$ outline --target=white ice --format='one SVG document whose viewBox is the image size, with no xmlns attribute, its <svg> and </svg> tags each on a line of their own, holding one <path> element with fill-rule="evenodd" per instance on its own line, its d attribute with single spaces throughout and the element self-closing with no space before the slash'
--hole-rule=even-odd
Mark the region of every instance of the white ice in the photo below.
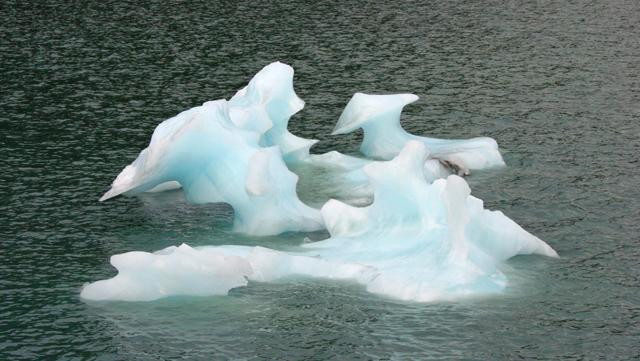
<svg viewBox="0 0 640 361">
<path fill-rule="evenodd" d="M 300 249 L 287 252 L 258 247 L 228 246 L 192 248 L 186 245 L 171 247 L 155 253 L 131 252 L 112 257 L 112 264 L 119 272 L 114 278 L 89 284 L 82 289 L 81 297 L 92 300 L 150 300 L 173 295 L 204 295 L 225 294 L 232 288 L 246 285 L 246 280 L 265 282 L 296 276 L 349 280 L 364 285 L 369 292 L 403 300 L 427 302 L 500 292 L 505 286 L 508 278 L 500 271 L 500 263 L 518 254 L 539 254 L 556 258 L 556 252 L 543 241 L 530 234 L 500 212 L 485 210 L 481 200 L 470 195 L 469 187 L 463 179 L 455 175 L 429 183 L 424 179 L 424 163 L 428 156 L 428 150 L 422 142 L 410 141 L 392 161 L 367 163 L 362 169 L 374 190 L 374 202 L 365 208 L 354 207 L 332 199 L 321 208 L 322 218 L 332 238 L 303 245 Z"/>
<path fill-rule="evenodd" d="M 418 100 L 418 96 L 411 94 L 373 95 L 361 93 L 355 93 L 343 111 L 332 134 L 344 134 L 362 128 L 364 132 L 364 138 L 360 148 L 361 152 L 368 157 L 383 159 L 390 159 L 397 155 L 406 143 L 410 140 L 416 140 L 425 144 L 429 150 L 431 158 L 440 160 L 457 169 L 459 173 L 466 174 L 471 170 L 503 166 L 504 162 L 494 139 L 486 137 L 481 137 L 464 140 L 452 140 L 422 137 L 407 133 L 400 124 L 400 117 L 403 107 Z"/>
</svg>

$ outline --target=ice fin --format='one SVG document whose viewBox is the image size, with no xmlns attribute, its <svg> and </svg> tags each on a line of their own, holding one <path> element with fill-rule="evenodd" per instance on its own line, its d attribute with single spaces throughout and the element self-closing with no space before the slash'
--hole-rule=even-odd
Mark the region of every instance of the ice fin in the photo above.
<svg viewBox="0 0 640 361">
<path fill-rule="evenodd" d="M 290 118 L 304 107 L 304 102 L 297 96 L 293 87 L 294 69 L 290 66 L 279 62 L 275 62 L 268 65 L 258 72 L 251 80 L 248 86 L 238 91 L 230 101 L 231 117 L 234 122 L 239 128 L 256 131 L 261 135 L 260 144 L 265 147 L 278 145 L 286 162 L 298 162 L 309 155 L 309 149 L 318 141 L 298 137 L 290 133 L 287 129 Z"/>
<path fill-rule="evenodd" d="M 348 133 L 363 127 L 372 122 L 378 123 L 382 123 L 386 126 L 393 127 L 396 132 L 395 126 L 399 126 L 401 112 L 405 105 L 414 102 L 420 98 L 413 94 L 373 95 L 361 93 L 355 93 L 343 111 L 332 133 L 334 135 Z"/>
<path fill-rule="evenodd" d="M 408 141 L 404 147 L 394 159 L 386 162 L 382 161 L 369 164 L 364 167 L 365 172 L 374 185 L 379 187 L 384 184 L 393 183 L 404 183 L 408 181 L 414 181 L 425 182 L 424 171 L 424 165 L 428 155 L 428 151 L 424 145 L 417 141 Z"/>
<path fill-rule="evenodd" d="M 322 207 L 321 211 L 325 225 L 329 233 L 332 237 L 357 235 L 367 228 L 368 216 L 366 209 L 351 206 L 337 200 L 331 199 Z"/>
<path fill-rule="evenodd" d="M 400 124 L 400 115 L 404 106 L 419 98 L 412 94 L 372 95 L 357 92 L 348 103 L 338 121 L 333 134 L 343 134 L 362 128 L 364 132 L 364 138 L 360 148 L 361 152 L 369 157 L 384 159 L 390 159 L 396 156 L 408 140 L 417 140 L 422 142 L 427 146 L 431 158 L 438 159 L 450 166 L 457 172 L 461 174 L 467 174 L 470 169 L 481 169 L 505 165 L 494 139 L 483 137 L 461 140 L 452 140 L 422 137 L 407 133 Z"/>
</svg>

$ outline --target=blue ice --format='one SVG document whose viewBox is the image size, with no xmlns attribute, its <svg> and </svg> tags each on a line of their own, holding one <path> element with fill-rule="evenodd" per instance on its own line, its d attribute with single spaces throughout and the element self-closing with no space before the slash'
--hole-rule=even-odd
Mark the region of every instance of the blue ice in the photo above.
<svg viewBox="0 0 640 361">
<path fill-rule="evenodd" d="M 470 170 L 483 169 L 504 166 L 504 162 L 498 148 L 497 142 L 493 139 L 488 137 L 481 137 L 463 140 L 452 140 L 423 137 L 410 134 L 403 129 L 400 123 L 400 117 L 402 110 L 405 106 L 418 100 L 418 96 L 411 94 L 374 95 L 355 93 L 342 113 L 332 134 L 345 134 L 363 128 L 364 136 L 360 151 L 368 157 L 382 159 L 390 159 L 397 155 L 406 143 L 410 140 L 416 140 L 425 144 L 430 151 L 430 158 L 439 160 L 455 169 L 457 173 L 467 175 Z"/>
<path fill-rule="evenodd" d="M 445 140 L 415 136 L 403 131 L 399 121 L 402 108 L 418 98 L 411 94 L 379 95 L 355 94 L 341 115 L 334 132 L 340 135 L 363 127 L 365 136 L 360 151 L 369 158 L 354 157 L 334 151 L 322 154 L 310 154 L 309 149 L 316 141 L 295 136 L 286 129 L 291 117 L 305 106 L 293 89 L 293 68 L 277 62 L 265 67 L 229 100 L 210 101 L 181 113 L 157 126 L 147 147 L 116 178 L 101 201 L 123 194 L 134 194 L 182 187 L 186 198 L 193 203 L 227 202 L 234 208 L 234 230 L 253 235 L 273 235 L 288 231 L 305 232 L 326 229 L 331 237 L 321 241 L 303 244 L 289 251 L 234 245 L 193 247 L 183 244 L 151 253 L 135 251 L 111 256 L 111 264 L 119 271 L 115 277 L 85 285 L 80 297 L 90 300 L 148 301 L 174 295 L 224 295 L 231 289 L 248 285 L 249 281 L 270 282 L 296 276 L 348 280 L 363 285 L 369 292 L 401 300 L 428 302 L 501 292 L 506 287 L 507 277 L 501 270 L 502 263 L 513 256 L 530 254 L 557 257 L 557 253 L 546 243 L 525 230 L 501 212 L 486 210 L 481 199 L 473 197 L 466 181 L 454 173 L 465 174 L 470 170 L 505 165 L 494 139 Z M 296 189 L 298 176 L 290 170 L 304 173 L 312 169 L 324 182 L 313 183 L 332 197 L 317 209 L 300 202 Z M 363 197 L 368 199 L 363 202 L 353 201 Z"/>
</svg>

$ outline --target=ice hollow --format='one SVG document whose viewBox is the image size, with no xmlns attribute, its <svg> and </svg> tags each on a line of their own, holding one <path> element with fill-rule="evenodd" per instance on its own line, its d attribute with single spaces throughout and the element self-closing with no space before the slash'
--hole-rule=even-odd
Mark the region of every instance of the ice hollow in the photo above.
<svg viewBox="0 0 640 361">
<path fill-rule="evenodd" d="M 226 202 L 234 208 L 234 230 L 255 235 L 270 235 L 290 231 L 308 231 L 321 229 L 323 225 L 318 210 L 308 207 L 299 200 L 296 193 L 297 176 L 287 169 L 278 146 L 263 147 L 258 144 L 260 136 L 257 132 L 238 128 L 230 118 L 228 103 L 224 100 L 210 102 L 183 112 L 163 122 L 156 127 L 148 147 L 142 151 L 134 162 L 126 167 L 114 180 L 110 189 L 100 200 L 105 200 L 123 193 L 134 194 L 169 186 L 181 185 L 188 201 L 195 203 Z"/>
<path fill-rule="evenodd" d="M 331 151 L 323 154 L 313 154 L 297 162 L 288 164 L 289 168 L 300 176 L 299 194 L 304 197 L 311 195 L 316 199 L 323 199 L 322 203 L 313 202 L 314 206 L 321 207 L 327 200 L 332 198 L 339 199 L 354 205 L 361 205 L 370 203 L 373 197 L 373 189 L 364 170 L 365 166 L 376 161 L 348 155 L 335 151 Z M 445 178 L 451 174 L 451 168 L 444 165 L 437 159 L 427 159 L 424 164 L 423 170 L 425 181 L 430 182 L 440 178 Z"/>
<path fill-rule="evenodd" d="M 347 104 L 340 117 L 332 134 L 344 134 L 362 128 L 364 132 L 364 138 L 360 148 L 361 152 L 369 157 L 384 159 L 390 159 L 397 155 L 406 143 L 410 140 L 416 140 L 425 144 L 429 150 L 431 158 L 438 159 L 455 168 L 462 174 L 466 174 L 470 170 L 490 168 L 505 165 L 495 140 L 487 137 L 483 137 L 461 140 L 452 140 L 423 137 L 410 134 L 403 129 L 400 123 L 400 117 L 403 107 L 417 100 L 418 96 L 411 94 L 373 95 L 361 93 L 356 93 Z"/>
<path fill-rule="evenodd" d="M 428 156 L 428 150 L 422 142 L 409 141 L 393 160 L 366 163 L 362 169 L 374 191 L 374 202 L 366 207 L 356 207 L 334 200 L 327 202 L 320 211 L 331 237 L 322 241 L 305 244 L 293 250 L 281 251 L 261 247 L 225 246 L 191 248 L 186 245 L 168 248 L 155 253 L 132 252 L 112 257 L 112 263 L 119 273 L 112 279 L 96 282 L 83 287 L 81 297 L 94 300 L 150 300 L 173 295 L 205 295 L 224 294 L 232 288 L 246 285 L 244 278 L 254 281 L 268 282 L 295 276 L 349 280 L 365 286 L 369 292 L 403 300 L 427 302 L 500 292 L 508 282 L 500 267 L 503 261 L 516 255 L 533 254 L 556 257 L 556 252 L 544 242 L 526 231 L 499 211 L 485 210 L 481 200 L 470 195 L 470 190 L 464 179 L 455 175 L 429 183 L 424 176 L 424 163 Z M 262 192 L 261 186 L 257 186 L 251 191 Z"/>
<path fill-rule="evenodd" d="M 318 173 L 324 172 L 324 185 L 317 184 L 337 196 L 346 195 L 362 198 L 371 196 L 371 188 L 366 177 L 362 171 L 362 167 L 371 161 L 350 156 L 334 151 L 323 154 L 309 154 L 309 150 L 318 140 L 306 139 L 291 134 L 287 129 L 290 118 L 304 107 L 304 102 L 297 96 L 293 87 L 294 69 L 288 65 L 278 62 L 266 66 L 253 77 L 247 86 L 237 92 L 229 101 L 230 117 L 234 124 L 239 128 L 260 133 L 259 142 L 260 146 L 278 146 L 282 153 L 284 162 L 294 171 Z M 431 160 L 425 163 L 425 175 L 429 181 L 449 175 L 449 169 L 436 160 Z"/>
</svg>

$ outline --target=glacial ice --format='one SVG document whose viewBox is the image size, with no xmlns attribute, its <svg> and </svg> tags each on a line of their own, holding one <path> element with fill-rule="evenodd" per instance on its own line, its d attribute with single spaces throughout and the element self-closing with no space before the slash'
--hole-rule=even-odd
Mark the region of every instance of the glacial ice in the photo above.
<svg viewBox="0 0 640 361">
<path fill-rule="evenodd" d="M 429 150 L 431 158 L 439 160 L 455 168 L 462 174 L 468 174 L 470 170 L 491 168 L 505 165 L 495 140 L 487 137 L 481 137 L 464 140 L 452 140 L 422 137 L 407 133 L 400 124 L 400 115 L 405 105 L 418 101 L 418 96 L 410 94 L 374 95 L 355 93 L 343 111 L 332 134 L 344 134 L 362 128 L 364 132 L 364 137 L 360 149 L 362 153 L 369 157 L 381 159 L 390 159 L 397 155 L 404 145 L 410 140 L 416 140 L 424 143 Z"/>
<path fill-rule="evenodd" d="M 335 200 L 328 201 L 321 209 L 323 220 L 332 238 L 317 242 L 304 244 L 297 250 L 279 251 L 261 247 L 233 246 L 211 246 L 192 248 L 187 245 L 168 248 L 155 253 L 131 252 L 112 257 L 111 263 L 119 272 L 114 278 L 93 283 L 84 287 L 80 296 L 92 300 L 150 300 L 173 295 L 225 295 L 232 288 L 247 285 L 247 280 L 265 282 L 296 276 L 349 280 L 364 285 L 369 292 L 403 300 L 426 302 L 499 292 L 506 286 L 506 278 L 499 268 L 502 261 L 519 254 L 538 254 L 557 258 L 556 252 L 544 242 L 526 231 L 500 212 L 485 210 L 482 201 L 470 195 L 470 190 L 464 179 L 454 175 L 428 183 L 423 176 L 424 166 L 428 151 L 422 142 L 410 141 L 393 160 L 372 162 L 364 166 L 363 170 L 374 190 L 374 202 L 366 207 L 354 207 Z"/>
<path fill-rule="evenodd" d="M 338 153 L 310 154 L 309 149 L 317 141 L 294 136 L 287 129 L 290 118 L 305 106 L 293 89 L 293 67 L 277 62 L 265 67 L 229 100 L 210 101 L 181 113 L 157 125 L 148 147 L 142 150 L 135 161 L 123 169 L 101 201 L 120 195 L 162 191 L 182 187 L 187 200 L 194 203 L 227 202 L 234 208 L 234 231 L 253 235 L 273 235 L 288 231 L 305 232 L 326 229 L 331 238 L 286 250 L 233 245 L 192 247 L 185 244 L 169 247 L 153 253 L 136 251 L 111 256 L 111 264 L 119 271 L 115 277 L 87 284 L 81 291 L 81 297 L 88 300 L 148 301 L 174 295 L 224 295 L 231 289 L 248 285 L 248 281 L 269 282 L 297 276 L 347 280 L 363 285 L 369 292 L 403 300 L 426 302 L 500 292 L 508 281 L 500 269 L 503 261 L 516 255 L 533 254 L 558 257 L 553 249 L 500 212 L 485 210 L 481 200 L 472 196 L 465 180 L 450 171 L 467 174 L 469 170 L 504 165 L 495 140 L 485 137 L 466 140 L 449 140 L 421 137 L 409 134 L 400 126 L 400 115 L 404 106 L 416 100 L 417 96 L 410 94 L 380 95 L 355 94 L 340 117 L 333 134 L 341 134 L 364 128 L 364 139 L 360 150 L 368 159 Z M 311 180 L 302 193 L 323 193 L 328 201 L 309 207 L 298 198 L 298 173 Z"/>
<path fill-rule="evenodd" d="M 140 153 L 139 158 L 121 172 L 113 183 L 111 188 L 100 200 L 105 200 L 121 194 L 133 195 L 142 192 L 157 192 L 183 187 L 174 174 L 166 179 L 158 179 L 159 174 L 151 174 L 153 161 L 146 162 L 146 153 L 152 150 L 155 159 L 164 158 L 171 159 L 176 151 L 186 159 L 198 158 L 212 165 L 225 153 L 229 153 L 236 148 L 214 149 L 209 146 L 202 147 L 190 140 L 189 146 L 177 147 L 171 145 L 174 139 L 174 132 L 182 132 L 181 126 L 190 122 L 189 117 L 200 117 L 209 118 L 224 124 L 228 133 L 237 132 L 236 136 L 250 140 L 251 146 L 260 148 L 277 147 L 282 154 L 282 159 L 289 168 L 299 174 L 307 173 L 322 174 L 322 184 L 317 184 L 318 188 L 330 196 L 342 199 L 356 199 L 355 203 L 365 202 L 371 198 L 372 190 L 362 169 L 370 160 L 346 155 L 333 151 L 323 154 L 309 154 L 309 149 L 317 140 L 300 138 L 290 133 L 287 128 L 290 117 L 302 109 L 305 104 L 296 94 L 293 88 L 293 69 L 288 65 L 276 62 L 266 66 L 253 77 L 247 86 L 237 92 L 226 105 L 227 112 L 220 121 L 215 105 L 225 100 L 209 102 L 186 111 L 160 124 L 155 131 L 149 147 Z M 321 227 L 315 222 L 295 221 L 286 228 L 280 228 L 275 224 L 267 228 L 248 225 L 257 222 L 242 220 L 248 216 L 238 212 L 240 205 L 232 204 L 236 213 L 235 231 L 259 235 L 264 235 L 280 231 L 300 231 Z M 229 195 L 215 184 L 204 187 L 193 181 L 185 192 L 187 199 L 195 203 L 228 202 Z M 430 181 L 447 176 L 451 171 L 437 159 L 430 159 L 425 162 L 425 178 Z M 236 167 L 245 168 L 246 174 L 251 175 L 257 173 L 246 162 Z M 186 166 L 190 162 L 180 163 L 180 171 L 173 169 L 173 173 L 192 172 Z M 210 141 L 216 141 L 224 133 L 212 131 Z M 156 169 L 167 173 L 169 168 L 165 163 Z M 305 219 L 314 218 L 307 208 Z M 242 183 L 245 179 L 236 179 L 236 183 Z M 205 142 L 204 137 L 199 137 L 199 141 Z M 278 207 L 272 204 L 271 208 Z"/>
<path fill-rule="evenodd" d="M 288 124 L 290 117 L 299 111 L 304 107 L 304 101 L 297 96 L 293 88 L 294 69 L 290 66 L 279 62 L 275 62 L 268 65 L 261 70 L 252 78 L 247 86 L 236 93 L 229 102 L 231 118 L 238 128 L 255 131 L 260 134 L 260 146 L 279 146 L 286 163 L 299 161 L 308 157 L 310 149 L 318 140 L 300 138 L 288 132 Z"/>
<path fill-rule="evenodd" d="M 227 101 L 221 100 L 206 103 L 181 113 L 161 123 L 155 130 L 148 147 L 141 152 L 136 160 L 122 171 L 114 181 L 111 188 L 100 200 L 105 200 L 123 193 L 133 194 L 151 190 L 159 186 L 181 184 L 188 201 L 195 203 L 225 202 L 234 208 L 234 230 L 255 235 L 271 235 L 289 231 L 311 231 L 324 228 L 318 210 L 308 207 L 299 200 L 296 193 L 297 176 L 288 170 L 277 146 L 263 147 L 258 145 L 259 133 L 239 129 L 231 122 Z"/>
<path fill-rule="evenodd" d="M 110 190 L 102 196 L 101 201 L 123 194 L 132 195 L 144 192 L 158 192 L 182 187 L 188 201 L 195 203 L 227 202 L 234 208 L 234 230 L 253 235 L 271 235 L 289 231 L 311 231 L 323 228 L 319 211 L 302 204 L 296 194 L 297 176 L 286 168 L 285 161 L 293 164 L 309 160 L 309 148 L 317 141 L 297 137 L 287 130 L 289 118 L 304 107 L 304 103 L 295 93 L 293 86 L 293 67 L 276 62 L 266 66 L 252 78 L 247 86 L 236 93 L 228 103 L 224 100 L 211 101 L 183 112 L 159 124 L 155 130 L 149 145 L 130 166 L 125 167 L 113 182 Z"/>
</svg>

